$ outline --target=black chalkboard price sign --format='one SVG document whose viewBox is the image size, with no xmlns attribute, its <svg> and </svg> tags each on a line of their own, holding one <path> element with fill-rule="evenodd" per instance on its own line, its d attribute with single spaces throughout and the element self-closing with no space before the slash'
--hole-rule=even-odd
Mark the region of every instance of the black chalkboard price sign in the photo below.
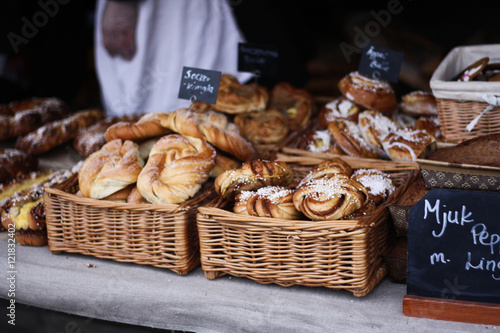
<svg viewBox="0 0 500 333">
<path fill-rule="evenodd" d="M 258 73 L 264 76 L 276 76 L 279 72 L 279 56 L 278 47 L 274 45 L 270 45 L 250 43 L 238 43 L 238 71 Z"/>
<path fill-rule="evenodd" d="M 373 45 L 369 45 L 363 48 L 361 55 L 360 63 L 358 68 L 358 72 L 366 76 L 381 80 L 390 81 L 396 83 L 398 82 L 400 70 L 403 60 L 403 53 L 393 50 Z"/>
<path fill-rule="evenodd" d="M 183 67 L 181 80 L 178 98 L 190 100 L 194 102 L 198 101 L 211 104 L 215 104 L 217 99 L 219 85 L 221 76 L 221 72 L 191 67 Z"/>
<path fill-rule="evenodd" d="M 433 189 L 409 211 L 408 251 L 407 294 L 411 295 L 451 300 L 500 304 L 500 193 L 489 192 L 438 189 Z"/>
</svg>

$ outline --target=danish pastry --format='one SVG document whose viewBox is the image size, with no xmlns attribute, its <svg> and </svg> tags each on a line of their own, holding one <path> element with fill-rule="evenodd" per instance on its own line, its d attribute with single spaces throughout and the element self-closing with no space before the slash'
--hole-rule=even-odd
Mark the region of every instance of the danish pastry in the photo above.
<svg viewBox="0 0 500 333">
<path fill-rule="evenodd" d="M 376 152 L 380 157 L 388 157 L 384 150 L 381 142 L 389 133 L 397 130 L 400 128 L 398 124 L 393 121 L 388 117 L 377 111 L 371 110 L 365 110 L 359 114 L 358 123 L 361 135 L 372 151 Z"/>
<path fill-rule="evenodd" d="M 417 157 L 425 148 L 427 145 L 436 140 L 425 131 L 410 129 L 400 129 L 400 130 L 390 133 L 383 139 L 382 144 L 385 151 L 392 160 L 415 161 Z"/>
<path fill-rule="evenodd" d="M 402 111 L 408 114 L 420 116 L 421 115 L 430 115 L 437 116 L 438 113 L 437 108 L 437 103 L 436 99 L 433 94 L 428 92 L 422 91 L 413 91 L 401 97 L 400 107 Z"/>
<path fill-rule="evenodd" d="M 291 220 L 299 219 L 303 216 L 295 207 L 293 203 L 293 190 L 287 188 L 282 186 L 266 186 L 254 191 L 242 191 L 236 196 L 233 210 L 235 213 L 253 216 L 277 218 Z"/>
<path fill-rule="evenodd" d="M 312 97 L 306 90 L 295 88 L 287 82 L 281 82 L 276 84 L 271 92 L 271 96 L 269 104 L 269 109 L 273 109 L 280 112 L 284 115 L 289 131 L 295 131 L 300 129 L 307 125 L 314 111 L 314 105 Z"/>
<path fill-rule="evenodd" d="M 339 118 L 343 119 L 347 119 L 356 122 L 358 119 L 358 114 L 363 110 L 360 106 L 348 99 L 344 96 L 341 96 L 326 104 L 321 110 L 318 116 L 319 126 L 324 129 L 327 129 L 330 122 L 335 120 Z"/>
<path fill-rule="evenodd" d="M 234 119 L 234 122 L 240 131 L 241 135 L 255 145 L 276 143 L 285 138 L 289 132 L 286 120 L 281 112 L 274 110 L 265 110 L 265 111 L 245 113 L 236 115 Z"/>
<path fill-rule="evenodd" d="M 293 171 L 289 165 L 280 161 L 258 160 L 247 161 L 243 163 L 240 168 L 226 171 L 222 173 L 215 179 L 214 186 L 215 190 L 218 194 L 226 199 L 234 199 L 235 196 L 242 191 L 252 191 L 261 187 L 273 185 L 287 186 L 293 181 Z"/>
<path fill-rule="evenodd" d="M 351 167 L 348 163 L 343 160 L 339 158 L 333 158 L 333 159 L 325 161 L 313 167 L 311 171 L 302 179 L 298 186 L 300 186 L 314 179 L 328 178 L 335 174 L 343 174 L 351 177 L 353 171 Z"/>
<path fill-rule="evenodd" d="M 202 139 L 174 134 L 161 137 L 151 150 L 150 155 L 146 164 L 138 176 L 137 181 L 137 188 L 139 192 L 148 202 L 156 204 L 175 204 L 180 203 L 194 196 L 209 177 L 215 163 L 216 151 L 212 146 Z"/>
<path fill-rule="evenodd" d="M 80 190 L 83 196 L 98 199 L 104 198 L 136 182 L 144 164 L 144 162 L 140 155 L 137 144 L 129 140 L 124 141 L 117 139 L 107 143 L 99 150 L 87 157 L 82 165 L 78 174 L 78 178 Z"/>
<path fill-rule="evenodd" d="M 299 149 L 307 150 L 307 151 L 319 153 L 329 153 L 341 155 L 345 153 L 334 140 L 331 134 L 328 130 L 316 130 L 312 131 L 305 135 L 298 145 Z"/>
<path fill-rule="evenodd" d="M 385 113 L 391 113 L 397 108 L 397 102 L 395 93 L 390 84 L 384 81 L 372 79 L 360 74 L 360 73 L 356 71 L 350 73 L 342 78 L 338 83 L 338 87 L 344 96 L 368 109 L 376 110 Z"/>
<path fill-rule="evenodd" d="M 369 197 L 368 193 L 365 187 L 357 181 L 344 174 L 334 174 L 329 178 L 319 178 L 308 181 L 298 186 L 293 196 L 293 201 L 296 208 L 312 220 L 337 220 L 351 214 L 365 205 Z"/>
<path fill-rule="evenodd" d="M 329 123 L 328 128 L 335 141 L 347 155 L 368 158 L 379 158 L 379 155 L 370 148 L 362 136 L 361 132 L 357 124 L 351 121 L 342 119 L 338 119 Z"/>
</svg>

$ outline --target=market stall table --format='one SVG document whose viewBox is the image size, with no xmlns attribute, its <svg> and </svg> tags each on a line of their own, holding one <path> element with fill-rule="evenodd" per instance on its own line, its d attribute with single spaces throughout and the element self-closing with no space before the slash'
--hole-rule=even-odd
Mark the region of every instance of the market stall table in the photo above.
<svg viewBox="0 0 500 333">
<path fill-rule="evenodd" d="M 347 291 L 296 286 L 286 287 L 259 284 L 249 279 L 225 276 L 212 280 L 205 278 L 200 267 L 186 275 L 182 276 L 166 269 L 94 258 L 86 255 L 61 253 L 53 254 L 46 247 L 33 247 L 16 245 L 15 250 L 15 302 L 23 304 L 93 318 L 148 327 L 199 332 L 331 332 L 346 331 L 353 332 L 370 331 L 393 332 L 424 331 L 429 330 L 443 332 L 495 332 L 500 327 L 406 317 L 402 312 L 402 300 L 406 291 L 405 285 L 393 283 L 387 278 L 365 297 L 357 298 Z M 8 299 L 8 235 L 5 231 L 0 236 L 1 263 L 4 272 L 1 281 L 1 298 Z"/>
</svg>

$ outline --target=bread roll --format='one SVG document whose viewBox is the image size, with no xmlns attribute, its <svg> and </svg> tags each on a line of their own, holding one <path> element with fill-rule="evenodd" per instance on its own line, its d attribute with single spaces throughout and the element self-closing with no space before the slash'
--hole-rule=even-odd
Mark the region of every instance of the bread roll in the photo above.
<svg viewBox="0 0 500 333">
<path fill-rule="evenodd" d="M 250 141 L 253 145 L 264 144 L 269 144 L 276 143 L 285 138 L 289 132 L 285 117 L 281 112 L 274 110 L 264 110 L 259 112 L 242 113 L 235 116 L 234 121 L 243 137 Z"/>
<path fill-rule="evenodd" d="M 85 160 L 80 169 L 78 176 L 80 190 L 83 196 L 96 199 L 102 199 L 136 182 L 139 174 L 144 166 L 144 162 L 139 153 L 137 144 L 129 140 L 124 141 L 117 139 L 107 143 L 98 151 L 92 154 Z"/>
<path fill-rule="evenodd" d="M 281 82 L 276 84 L 272 90 L 269 105 L 269 109 L 273 109 L 279 111 L 284 115 L 287 126 L 290 131 L 295 131 L 305 127 L 308 123 L 315 109 L 312 97 L 307 91 L 303 89 L 295 88 L 287 82 Z"/>
<path fill-rule="evenodd" d="M 161 124 L 161 121 L 170 116 L 166 113 L 150 113 L 142 116 L 140 119 L 135 122 L 121 121 L 110 126 L 106 131 L 105 138 L 107 142 L 117 139 L 126 140 L 138 141 L 162 135 L 170 134 L 172 131 Z"/>
</svg>

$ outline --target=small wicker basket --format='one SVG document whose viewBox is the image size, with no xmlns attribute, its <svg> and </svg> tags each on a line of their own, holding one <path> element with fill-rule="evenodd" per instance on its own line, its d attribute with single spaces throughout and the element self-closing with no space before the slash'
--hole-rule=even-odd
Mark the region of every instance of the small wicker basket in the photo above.
<svg viewBox="0 0 500 333">
<path fill-rule="evenodd" d="M 490 105 L 484 99 L 488 95 L 500 98 L 500 82 L 487 82 L 473 81 L 467 82 L 449 81 L 455 76 L 470 65 L 484 57 L 490 57 L 490 63 L 500 63 L 500 44 L 486 45 L 462 46 L 454 48 L 443 60 L 431 77 L 430 84 L 432 91 L 437 100 L 438 116 L 444 142 L 453 143 L 458 143 L 478 136 L 491 134 L 500 132 L 500 107 L 492 104 L 492 109 L 482 115 L 471 131 L 466 130 L 467 126 Z"/>
<path fill-rule="evenodd" d="M 49 251 L 56 253 L 63 252 L 84 254 L 100 258 L 170 269 L 180 275 L 184 275 L 200 265 L 198 234 L 196 222 L 196 208 L 206 199 L 214 195 L 213 186 L 208 186 L 194 198 L 179 205 L 167 204 L 163 205 L 151 204 L 131 204 L 85 198 L 69 193 L 59 188 L 45 188 L 44 197 Z"/>
<path fill-rule="evenodd" d="M 226 274 L 249 278 L 263 284 L 274 283 L 283 286 L 301 285 L 306 286 L 348 290 L 356 296 L 365 296 L 387 275 L 387 267 L 383 261 L 382 255 L 388 248 L 395 235 L 386 206 L 401 195 L 406 188 L 410 178 L 415 177 L 417 170 L 386 170 L 399 186 L 393 195 L 373 213 L 359 220 L 316 221 L 304 220 L 296 221 L 240 215 L 233 213 L 231 203 L 223 201 L 199 207 L 197 218 L 200 242 L 201 264 L 207 278 L 212 279 Z M 310 170 L 311 166 L 302 166 L 294 164 L 295 177 L 301 177 Z"/>
</svg>

